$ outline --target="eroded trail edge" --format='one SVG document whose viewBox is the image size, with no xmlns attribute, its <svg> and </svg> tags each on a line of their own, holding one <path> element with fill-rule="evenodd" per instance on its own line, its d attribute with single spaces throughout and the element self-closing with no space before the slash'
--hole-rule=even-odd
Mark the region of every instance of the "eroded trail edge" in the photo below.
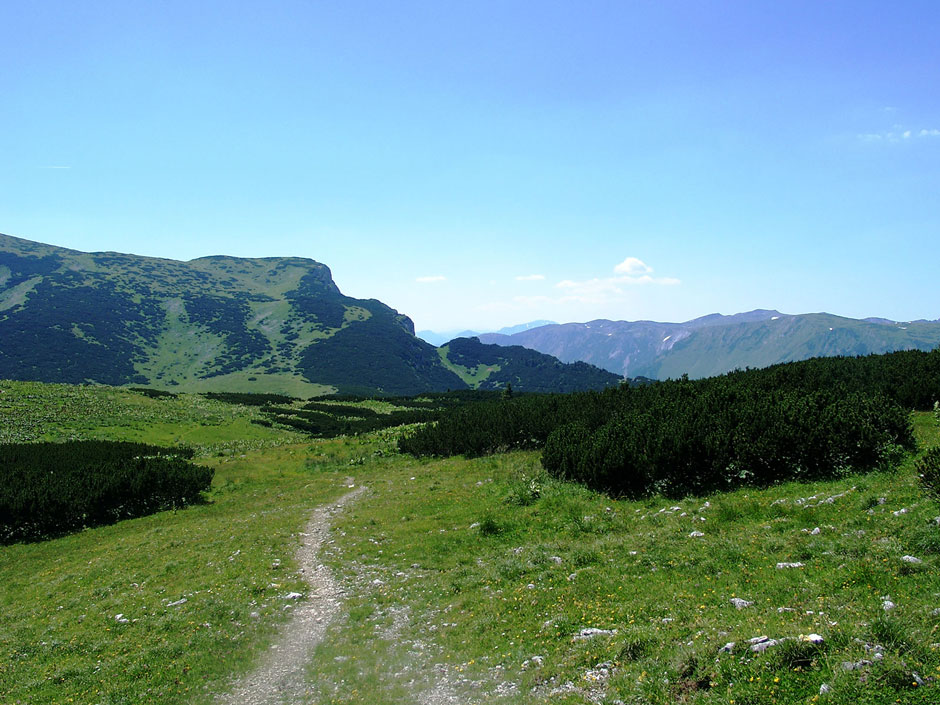
<svg viewBox="0 0 940 705">
<path fill-rule="evenodd" d="M 290 620 L 282 629 L 257 668 L 236 682 L 231 691 L 217 699 L 218 705 L 271 705 L 291 701 L 304 693 L 304 675 L 314 647 L 322 641 L 329 625 L 338 614 L 342 595 L 341 588 L 326 566 L 318 560 L 318 555 L 329 530 L 331 517 L 361 495 L 367 488 L 359 487 L 333 502 L 317 508 L 302 533 L 303 542 L 297 553 L 298 569 L 305 577 L 310 589 L 306 600 L 297 603 Z"/>
</svg>

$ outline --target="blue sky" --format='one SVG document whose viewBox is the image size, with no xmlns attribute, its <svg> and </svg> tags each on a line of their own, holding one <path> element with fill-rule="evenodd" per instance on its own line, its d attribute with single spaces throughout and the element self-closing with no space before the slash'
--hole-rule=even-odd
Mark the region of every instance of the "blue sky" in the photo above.
<svg viewBox="0 0 940 705">
<path fill-rule="evenodd" d="M 327 264 L 345 294 L 381 299 L 413 318 L 419 329 L 493 328 L 539 318 L 579 322 L 597 318 L 675 320 L 758 308 L 909 319 L 940 317 L 940 2 L 788 1 L 451 2 L 45 2 L 0 3 L 0 232 L 85 251 L 114 250 L 181 260 L 213 254 L 310 257 Z"/>
</svg>

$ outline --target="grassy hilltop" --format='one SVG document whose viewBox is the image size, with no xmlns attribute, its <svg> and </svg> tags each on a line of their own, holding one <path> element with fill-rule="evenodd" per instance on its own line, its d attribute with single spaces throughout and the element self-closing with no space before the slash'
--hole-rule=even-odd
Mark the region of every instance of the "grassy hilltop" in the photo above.
<svg viewBox="0 0 940 705">
<path fill-rule="evenodd" d="M 414 459 L 395 453 L 398 429 L 316 441 L 281 426 L 260 426 L 261 410 L 190 395 L 161 399 L 125 390 L 2 382 L 0 386 L 0 441 L 87 438 L 194 444 L 198 461 L 216 470 L 208 503 L 85 531 L 45 542 L 1 547 L 0 702 L 208 703 L 259 656 L 290 612 L 283 596 L 306 588 L 292 560 L 300 531 L 314 507 L 364 484 L 369 492 L 335 518 L 325 557 L 346 589 L 341 615 L 318 650 L 308 675 L 308 703 L 413 703 L 453 696 L 458 702 L 550 703 L 836 703 L 936 703 L 940 673 L 940 548 L 939 507 L 922 493 L 911 456 L 896 470 L 676 500 L 621 501 L 546 476 L 535 452 L 517 452 L 475 459 Z M 930 412 L 913 415 L 919 448 L 940 444 L 940 429 Z M 393 413 L 392 403 L 359 402 L 377 413 Z M 758 637 L 777 642 L 758 652 L 747 642 Z"/>
</svg>

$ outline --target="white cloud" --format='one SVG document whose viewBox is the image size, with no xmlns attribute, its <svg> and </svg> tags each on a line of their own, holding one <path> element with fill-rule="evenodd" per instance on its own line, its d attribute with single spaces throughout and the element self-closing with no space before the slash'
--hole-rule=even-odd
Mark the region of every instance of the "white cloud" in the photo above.
<svg viewBox="0 0 940 705">
<path fill-rule="evenodd" d="M 893 130 L 876 133 L 861 133 L 856 136 L 860 141 L 868 143 L 881 143 L 885 142 L 895 144 L 905 140 L 909 140 L 913 138 L 934 137 L 940 137 L 940 129 L 921 129 L 917 131 L 905 128 L 899 125 L 895 125 Z"/>
<path fill-rule="evenodd" d="M 681 284 L 680 280 L 673 277 L 652 277 L 653 268 L 635 257 L 628 257 L 613 269 L 619 276 L 595 278 L 583 281 L 564 280 L 557 283 L 556 287 L 564 292 L 558 302 L 572 302 L 596 304 L 602 304 L 619 299 L 625 295 L 624 287 L 652 285 L 671 286 Z"/>
<path fill-rule="evenodd" d="M 442 275 L 433 275 L 431 276 L 425 276 L 417 277 L 415 281 L 419 283 L 435 283 L 445 281 L 446 277 Z"/>
<path fill-rule="evenodd" d="M 530 275 L 522 275 L 514 277 L 518 281 L 540 281 L 545 279 L 545 276 L 540 274 L 532 274 Z"/>
<path fill-rule="evenodd" d="M 641 260 L 635 257 L 627 257 L 624 261 L 614 267 L 615 272 L 632 276 L 650 274 L 654 270 Z"/>
</svg>

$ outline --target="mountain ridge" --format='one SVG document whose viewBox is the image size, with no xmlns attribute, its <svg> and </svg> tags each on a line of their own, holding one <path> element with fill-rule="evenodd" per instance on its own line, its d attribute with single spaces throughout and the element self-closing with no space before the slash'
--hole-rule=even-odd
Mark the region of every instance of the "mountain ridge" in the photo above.
<svg viewBox="0 0 940 705">
<path fill-rule="evenodd" d="M 585 361 L 625 377 L 674 378 L 686 374 L 692 377 L 712 376 L 747 367 L 758 367 L 821 356 L 862 355 L 909 349 L 929 350 L 940 344 L 940 321 L 897 322 L 886 319 L 853 319 L 826 313 L 787 314 L 771 309 L 756 309 L 733 315 L 711 314 L 681 323 L 646 321 L 612 321 L 604 319 L 539 327 L 512 335 L 484 334 L 479 337 L 483 342 L 504 345 L 521 345 L 556 357 L 563 362 Z"/>
<path fill-rule="evenodd" d="M 416 337 L 412 319 L 376 299 L 356 299 L 342 294 L 327 265 L 305 257 L 240 258 L 227 255 L 204 256 L 187 262 L 114 252 L 87 253 L 0 234 L 0 378 L 81 384 L 144 385 L 181 391 L 275 392 L 295 396 L 313 396 L 334 392 L 374 395 L 407 395 L 472 387 L 441 356 L 436 347 Z M 524 359 L 543 370 L 562 364 L 555 360 L 531 361 L 532 351 L 498 354 L 521 392 L 528 384 L 525 371 L 511 372 Z M 596 385 L 597 376 L 610 373 L 580 368 L 575 385 Z M 555 371 L 570 381 L 572 369 L 564 366 Z M 474 352 L 492 357 L 483 345 Z M 476 366 L 471 354 L 464 362 Z"/>
</svg>

